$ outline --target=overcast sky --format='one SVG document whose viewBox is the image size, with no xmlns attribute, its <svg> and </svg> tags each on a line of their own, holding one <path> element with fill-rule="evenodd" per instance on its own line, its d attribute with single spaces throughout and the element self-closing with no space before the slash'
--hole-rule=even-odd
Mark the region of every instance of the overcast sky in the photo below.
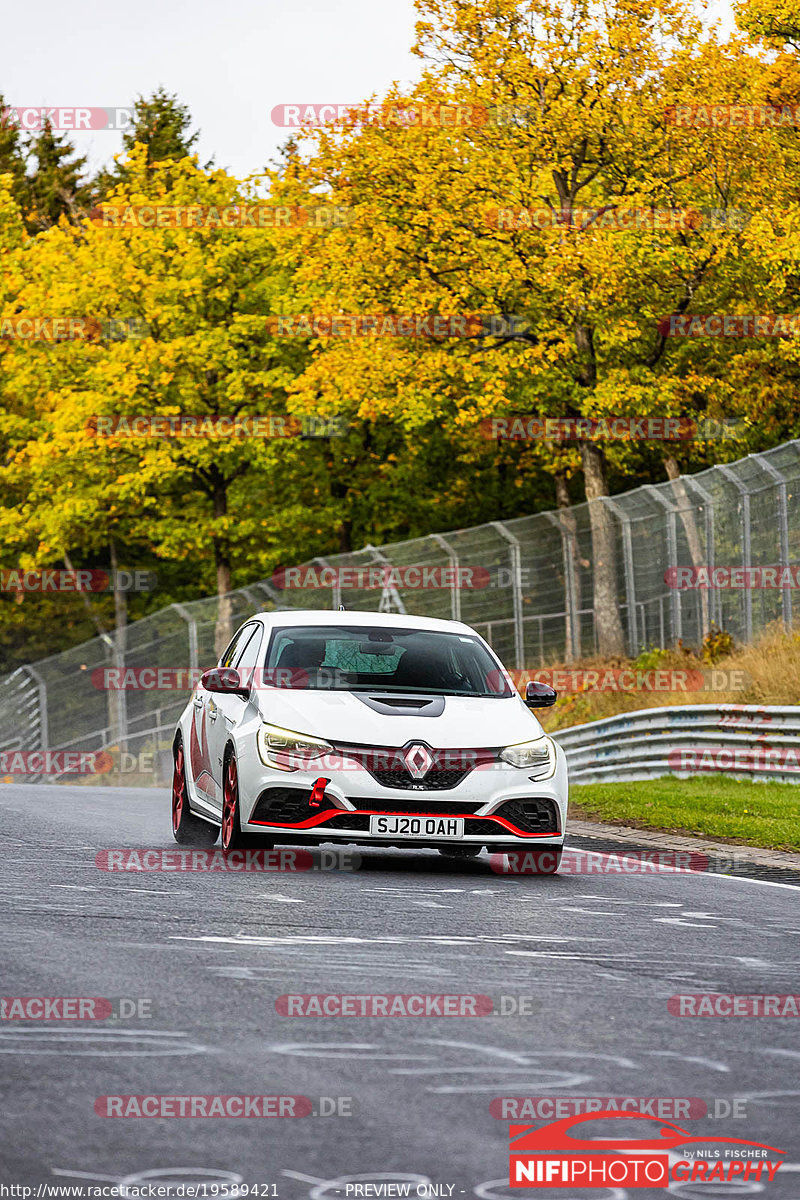
<svg viewBox="0 0 800 1200">
<path fill-rule="evenodd" d="M 162 85 L 188 105 L 202 137 L 196 147 L 203 162 L 211 158 L 240 177 L 263 168 L 288 136 L 271 121 L 274 106 L 289 103 L 347 103 L 384 90 L 395 80 L 405 83 L 418 77 L 421 61 L 410 54 L 416 13 L 410 0 L 240 0 L 226 4 L 216 0 L 143 0 L 128 8 L 91 0 L 37 0 L 29 5 L 6 5 L 0 54 L 0 91 L 11 106 L 122 107 Z M 73 135 L 73 140 L 95 169 L 121 150 L 120 132 L 97 130 Z M 730 0 L 712 0 L 710 8 L 729 23 Z"/>
</svg>

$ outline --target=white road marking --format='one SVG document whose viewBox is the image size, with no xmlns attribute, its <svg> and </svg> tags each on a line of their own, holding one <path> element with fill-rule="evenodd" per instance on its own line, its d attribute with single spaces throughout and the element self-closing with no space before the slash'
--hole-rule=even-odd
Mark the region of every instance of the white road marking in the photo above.
<svg viewBox="0 0 800 1200">
<path fill-rule="evenodd" d="M 661 1050 L 657 1051 L 645 1051 L 646 1056 L 653 1056 L 673 1057 L 685 1062 L 706 1066 L 714 1070 L 724 1073 L 730 1073 L 730 1069 L 726 1064 L 718 1062 L 706 1058 L 693 1056 L 687 1056 L 675 1051 L 668 1051 Z"/>
<path fill-rule="evenodd" d="M 191 1042 L 176 1040 L 188 1037 L 185 1032 L 169 1031 L 98 1030 L 90 1032 L 77 1029 L 55 1030 L 51 1028 L 38 1028 L 24 1027 L 13 1030 L 0 1030 L 0 1054 L 41 1056 L 45 1055 L 60 1054 L 88 1057 L 155 1057 L 213 1053 L 211 1048 Z M 142 1043 L 142 1047 L 136 1047 L 137 1042 Z"/>
</svg>

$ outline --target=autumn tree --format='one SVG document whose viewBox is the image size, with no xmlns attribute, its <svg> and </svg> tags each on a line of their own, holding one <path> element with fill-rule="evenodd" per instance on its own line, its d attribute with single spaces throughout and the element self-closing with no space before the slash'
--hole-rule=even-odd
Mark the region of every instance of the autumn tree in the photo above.
<svg viewBox="0 0 800 1200">
<path fill-rule="evenodd" d="M 673 378 L 673 343 L 659 331 L 659 318 L 706 300 L 711 310 L 741 284 L 742 230 L 704 216 L 736 204 L 742 178 L 760 161 L 739 131 L 734 165 L 729 162 L 730 145 L 689 139 L 669 122 L 666 109 L 683 83 L 710 81 L 723 65 L 732 94 L 746 73 L 737 51 L 728 59 L 712 37 L 702 42 L 699 22 L 683 0 L 668 0 L 656 10 L 642 0 L 621 0 L 601 9 L 584 1 L 420 0 L 417 51 L 428 63 L 420 85 L 410 94 L 390 93 L 379 117 L 320 131 L 281 181 L 286 190 L 324 187 L 353 217 L 341 234 L 305 246 L 295 261 L 293 302 L 333 312 L 473 313 L 520 318 L 516 330 L 495 325 L 462 338 L 382 339 L 373 337 L 320 339 L 301 387 L 337 406 L 347 394 L 365 396 L 359 412 L 383 411 L 412 428 L 436 417 L 463 428 L 512 406 L 551 416 L 672 415 L 719 410 L 719 378 L 696 369 L 691 380 Z M 607 507 L 609 459 L 636 470 L 638 449 L 583 440 L 578 447 L 592 527 L 594 598 L 599 648 L 605 655 L 624 652 L 614 520 Z M 541 447 L 555 469 L 564 451 Z M 639 226 L 618 219 L 626 212 L 640 215 Z"/>
<path fill-rule="evenodd" d="M 131 179 L 131 170 L 128 160 L 137 146 L 145 147 L 147 174 L 159 163 L 177 161 L 192 155 L 200 131 L 191 132 L 192 118 L 188 106 L 182 104 L 176 95 L 169 93 L 161 86 L 150 97 L 139 96 L 134 103 L 135 117 L 133 125 L 123 133 L 123 153 L 111 169 L 105 169 L 98 173 L 95 183 L 96 194 L 100 197 L 107 195 L 114 187 Z"/>
<path fill-rule="evenodd" d="M 74 148 L 66 137 L 54 131 L 48 121 L 43 129 L 30 140 L 29 152 L 34 164 L 28 178 L 25 199 L 28 226 L 34 233 L 54 226 L 63 215 L 74 220 L 89 208 L 90 190 L 85 177 L 87 158 L 83 156 L 76 156 Z"/>
</svg>

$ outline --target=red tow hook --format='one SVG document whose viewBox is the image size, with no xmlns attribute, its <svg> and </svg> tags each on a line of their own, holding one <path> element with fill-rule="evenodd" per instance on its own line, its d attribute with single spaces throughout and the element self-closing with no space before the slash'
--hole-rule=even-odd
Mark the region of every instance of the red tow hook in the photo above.
<svg viewBox="0 0 800 1200">
<path fill-rule="evenodd" d="M 319 807 L 324 799 L 325 787 L 330 782 L 329 778 L 320 777 L 314 783 L 309 799 L 309 807 Z"/>
</svg>

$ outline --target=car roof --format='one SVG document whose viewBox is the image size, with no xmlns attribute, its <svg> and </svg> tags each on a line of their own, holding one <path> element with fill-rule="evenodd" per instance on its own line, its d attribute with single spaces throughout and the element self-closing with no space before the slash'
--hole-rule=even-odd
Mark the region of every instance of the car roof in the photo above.
<svg viewBox="0 0 800 1200">
<path fill-rule="evenodd" d="M 307 609 L 297 610 L 290 609 L 257 613 L 256 618 L 262 621 L 268 628 L 292 626 L 314 626 L 325 625 L 378 627 L 415 629 L 455 633 L 476 636 L 476 631 L 466 624 L 456 621 L 394 613 L 382 613 L 359 611 L 347 611 L 324 609 L 319 610 Z"/>
</svg>

